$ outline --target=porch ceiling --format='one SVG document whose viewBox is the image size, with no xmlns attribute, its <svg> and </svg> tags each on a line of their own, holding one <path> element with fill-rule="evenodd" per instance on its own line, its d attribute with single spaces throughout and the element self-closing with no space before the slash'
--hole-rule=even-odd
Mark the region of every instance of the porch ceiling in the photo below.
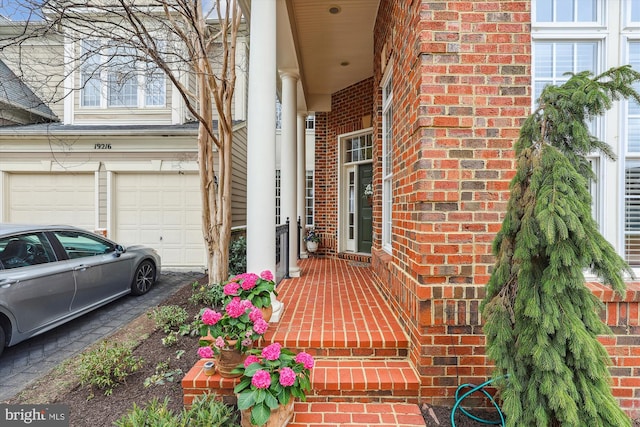
<svg viewBox="0 0 640 427">
<path fill-rule="evenodd" d="M 331 94 L 373 75 L 373 30 L 380 0 L 286 0 L 278 3 L 278 69 L 299 72 L 301 79 L 301 97 L 297 103 L 308 111 L 329 111 Z"/>
</svg>

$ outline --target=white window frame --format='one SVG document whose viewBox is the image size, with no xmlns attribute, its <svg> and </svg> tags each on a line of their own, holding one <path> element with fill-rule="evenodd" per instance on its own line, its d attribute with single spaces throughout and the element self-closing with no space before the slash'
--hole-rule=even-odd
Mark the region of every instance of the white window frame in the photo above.
<svg viewBox="0 0 640 427">
<path fill-rule="evenodd" d="M 597 123 L 594 134 L 612 146 L 617 161 L 612 161 L 595 153 L 589 158 L 599 179 L 591 185 L 592 194 L 596 195 L 592 209 L 594 217 L 598 222 L 602 234 L 614 247 L 622 257 L 627 258 L 625 244 L 626 225 L 625 182 L 625 167 L 628 160 L 640 160 L 640 153 L 627 153 L 628 139 L 628 102 L 615 102 L 603 119 Z M 535 42 L 540 41 L 565 41 L 598 40 L 600 45 L 598 53 L 598 69 L 594 72 L 601 72 L 612 67 L 629 63 L 628 45 L 630 41 L 640 42 L 640 21 L 631 21 L 631 7 L 633 1 L 640 9 L 640 0 L 607 1 L 597 0 L 596 4 L 598 17 L 597 22 L 587 23 L 547 22 L 541 23 L 533 22 L 532 29 L 533 55 L 535 65 Z M 536 7 L 538 0 L 532 0 L 532 19 L 536 17 Z M 640 273 L 640 264 L 633 266 L 636 274 Z M 533 81 L 535 82 L 535 67 L 533 67 Z"/>
<path fill-rule="evenodd" d="M 94 73 L 85 83 L 85 75 L 84 71 L 86 59 L 82 53 L 84 40 L 80 42 L 81 61 L 80 68 L 80 92 L 79 107 L 84 110 L 99 109 L 113 109 L 148 108 L 152 109 L 163 108 L 167 107 L 167 79 L 165 74 L 154 64 L 132 58 L 133 64 L 125 63 L 125 68 L 131 68 L 135 81 L 135 102 L 113 103 L 111 81 L 114 71 L 104 64 L 109 56 L 104 54 L 103 50 L 110 50 L 104 43 L 94 39 L 89 41 L 100 45 L 99 61 L 97 66 L 98 72 Z M 85 101 L 85 87 L 88 83 L 99 88 L 99 103 L 92 102 L 89 106 Z M 153 88 L 154 93 L 149 93 L 149 87 Z M 153 103 L 148 103 L 146 99 L 152 99 Z M 151 87 L 148 83 L 154 83 Z"/>
<path fill-rule="evenodd" d="M 387 66 L 387 70 L 381 82 L 382 96 L 382 149 L 381 151 L 382 171 L 382 237 L 381 246 L 383 250 L 392 255 L 392 225 L 393 211 L 392 213 L 393 185 L 393 114 L 394 110 L 393 97 L 393 76 L 391 71 L 393 67 L 390 62 Z"/>
</svg>

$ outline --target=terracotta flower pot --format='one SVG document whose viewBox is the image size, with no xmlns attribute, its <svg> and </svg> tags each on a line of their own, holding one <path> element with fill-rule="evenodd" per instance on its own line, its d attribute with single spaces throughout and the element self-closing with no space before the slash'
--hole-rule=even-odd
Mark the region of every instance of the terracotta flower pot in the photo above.
<svg viewBox="0 0 640 427">
<path fill-rule="evenodd" d="M 267 422 L 261 427 L 282 427 L 288 425 L 293 417 L 294 403 L 293 397 L 287 405 L 281 405 L 276 409 L 271 411 L 271 414 Z M 241 427 L 259 427 L 251 423 L 251 408 L 241 411 Z"/>
<path fill-rule="evenodd" d="M 262 313 L 263 319 L 267 322 L 269 322 L 271 317 L 273 313 L 273 307 L 271 304 L 269 307 L 265 307 L 260 309 Z"/>
<path fill-rule="evenodd" d="M 231 372 L 239 365 L 243 363 L 247 355 L 234 348 L 231 349 L 220 349 L 215 359 L 216 363 L 217 370 L 221 377 L 228 378 L 235 378 L 240 376 L 243 374 L 232 374 Z"/>
</svg>

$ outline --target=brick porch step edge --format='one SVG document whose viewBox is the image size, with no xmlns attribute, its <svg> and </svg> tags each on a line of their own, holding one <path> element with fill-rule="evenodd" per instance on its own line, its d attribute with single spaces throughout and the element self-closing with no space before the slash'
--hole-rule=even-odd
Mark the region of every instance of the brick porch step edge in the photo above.
<svg viewBox="0 0 640 427">
<path fill-rule="evenodd" d="M 418 406 L 414 404 L 398 403 L 344 403 L 296 402 L 294 409 L 294 416 L 288 427 L 333 427 L 353 425 L 362 426 L 411 427 L 425 427 L 425 422 Z"/>
<path fill-rule="evenodd" d="M 333 401 L 364 402 L 384 402 L 388 401 L 410 403 L 417 403 L 420 385 L 418 376 L 407 360 L 388 360 L 316 359 L 316 365 L 312 371 L 312 390 L 307 396 L 307 400 L 311 402 L 329 402 Z M 214 392 L 221 396 L 233 396 L 233 388 L 239 380 L 222 378 L 218 375 L 206 376 L 203 371 L 204 360 L 199 360 L 182 380 L 183 396 L 185 405 L 190 405 L 194 397 L 205 393 Z"/>
</svg>

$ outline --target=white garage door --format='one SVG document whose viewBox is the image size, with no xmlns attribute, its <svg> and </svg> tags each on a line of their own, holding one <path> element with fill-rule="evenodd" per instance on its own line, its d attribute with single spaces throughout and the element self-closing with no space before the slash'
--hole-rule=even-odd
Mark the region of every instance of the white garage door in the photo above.
<svg viewBox="0 0 640 427">
<path fill-rule="evenodd" d="M 161 254 L 163 267 L 203 267 L 206 263 L 206 259 L 201 224 L 201 206 L 198 175 L 194 173 L 161 173 L 137 174 L 119 173 L 114 176 L 115 187 L 114 196 L 115 240 L 124 244 L 142 244 L 155 248 Z"/>
<path fill-rule="evenodd" d="M 52 224 L 65 224 L 77 226 L 89 230 L 93 230 L 95 226 L 95 178 L 93 173 L 61 173 L 49 174 L 21 173 L 10 173 L 9 178 L 8 211 L 8 222 L 21 223 Z"/>
</svg>

